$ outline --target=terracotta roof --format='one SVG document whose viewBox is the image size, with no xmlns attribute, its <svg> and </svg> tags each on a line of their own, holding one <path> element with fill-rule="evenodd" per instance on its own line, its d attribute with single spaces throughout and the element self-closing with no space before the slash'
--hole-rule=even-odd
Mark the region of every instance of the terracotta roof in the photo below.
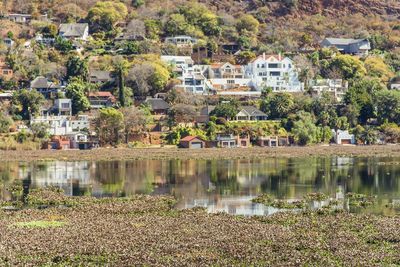
<svg viewBox="0 0 400 267">
<path fill-rule="evenodd" d="M 185 141 L 189 142 L 195 139 L 199 139 L 202 140 L 202 139 L 196 136 L 187 136 L 183 138 L 179 141 Z"/>
<path fill-rule="evenodd" d="M 281 55 L 265 55 L 265 59 L 267 60 L 271 58 L 274 58 L 279 61 L 281 61 L 286 57 L 284 57 Z M 257 60 L 258 59 L 263 59 L 264 57 L 264 55 L 259 55 L 259 56 L 252 60 L 251 62 L 253 62 Z"/>
<path fill-rule="evenodd" d="M 109 97 L 114 96 L 110 93 L 112 92 L 102 91 L 98 91 L 100 92 L 91 92 L 90 91 L 89 96 L 97 97 L 95 96 L 105 97 Z"/>
</svg>

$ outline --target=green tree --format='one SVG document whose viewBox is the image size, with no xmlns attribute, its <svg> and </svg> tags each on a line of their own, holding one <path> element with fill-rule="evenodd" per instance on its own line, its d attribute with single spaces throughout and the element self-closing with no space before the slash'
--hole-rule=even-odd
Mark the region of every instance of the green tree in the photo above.
<svg viewBox="0 0 400 267">
<path fill-rule="evenodd" d="M 12 100 L 14 113 L 15 115 L 19 115 L 25 120 L 29 120 L 31 116 L 35 116 L 39 113 L 43 103 L 44 103 L 44 99 L 43 95 L 39 93 L 35 90 L 29 90 L 24 89 L 14 92 Z"/>
<path fill-rule="evenodd" d="M 242 65 L 246 65 L 251 61 L 256 58 L 256 56 L 254 52 L 248 51 L 242 51 L 237 55 L 235 56 L 235 60 L 237 64 Z"/>
<path fill-rule="evenodd" d="M 292 130 L 291 131 L 294 137 L 295 142 L 300 145 L 316 144 L 320 142 L 322 138 L 321 128 L 317 127 L 315 124 L 315 120 L 311 114 L 306 112 L 299 112 L 297 120 L 293 124 Z"/>
<path fill-rule="evenodd" d="M 99 109 L 99 113 L 96 119 L 96 130 L 99 137 L 100 143 L 102 145 L 109 144 L 116 145 L 120 143 L 121 132 L 124 128 L 124 116 L 122 112 L 116 109 L 112 108 Z"/>
<path fill-rule="evenodd" d="M 66 64 L 67 73 L 66 74 L 66 79 L 68 80 L 72 78 L 73 77 L 79 78 L 84 81 L 86 82 L 88 79 L 89 72 L 88 63 L 86 59 L 82 59 L 78 56 L 74 55 L 76 56 L 70 56 Z"/>
<path fill-rule="evenodd" d="M 128 102 L 126 101 L 126 97 L 125 93 L 126 89 L 125 84 L 125 78 L 128 72 L 129 68 L 129 62 L 122 57 L 116 57 L 113 61 L 113 69 L 114 75 L 116 78 L 118 85 L 118 99 L 121 107 L 123 107 L 127 106 Z"/>
<path fill-rule="evenodd" d="M 241 32 L 245 31 L 246 32 L 250 32 L 254 34 L 257 34 L 259 30 L 259 24 L 258 20 L 253 17 L 252 15 L 248 14 L 243 14 L 245 15 L 241 15 L 238 20 L 236 26 L 238 31 Z"/>
<path fill-rule="evenodd" d="M 294 99 L 292 95 L 288 93 L 277 93 L 268 96 L 263 100 L 261 104 L 260 109 L 268 115 L 270 119 L 280 119 L 285 118 L 287 117 L 294 107 Z"/>
<path fill-rule="evenodd" d="M 98 2 L 89 10 L 87 18 L 90 23 L 91 27 L 94 32 L 101 31 L 110 31 L 114 30 L 114 27 L 117 22 L 125 19 L 128 14 L 128 11 L 126 5 L 120 2 L 110 1 L 106 1 L 102 2 Z"/>
<path fill-rule="evenodd" d="M 5 114 L 0 111 L 0 133 L 5 133 L 9 132 L 9 129 L 12 124 L 12 120 L 9 116 Z"/>
<path fill-rule="evenodd" d="M 378 91 L 384 90 L 380 82 L 374 79 L 360 79 L 353 83 L 353 84 L 346 93 L 343 100 L 345 104 L 349 105 L 353 105 L 354 109 L 358 110 L 360 114 L 358 120 L 359 118 L 360 123 L 364 124 L 371 118 L 375 118 L 374 98 Z"/>
<path fill-rule="evenodd" d="M 378 92 L 374 101 L 378 120 L 382 123 L 385 121 L 400 124 L 400 91 L 395 91 L 383 90 Z"/>
<path fill-rule="evenodd" d="M 86 87 L 85 83 L 78 79 L 72 79 L 66 88 L 66 92 L 65 93 L 67 98 L 70 98 L 72 103 L 72 114 L 76 114 L 82 111 L 86 111 L 90 109 L 90 103 L 86 95 Z"/>
<path fill-rule="evenodd" d="M 216 105 L 214 110 L 212 111 L 210 115 L 212 115 L 218 117 L 229 119 L 231 119 L 236 116 L 239 110 L 239 106 L 237 102 L 232 100 L 233 101 L 223 101 Z"/>
<path fill-rule="evenodd" d="M 61 36 L 57 36 L 55 39 L 54 45 L 55 49 L 64 53 L 67 53 L 73 50 L 73 45 L 71 41 L 63 38 Z"/>
<path fill-rule="evenodd" d="M 30 126 L 33 136 L 33 140 L 36 141 L 37 139 L 42 140 L 47 139 L 49 136 L 49 131 L 50 127 L 48 123 L 40 122 L 42 123 L 35 123 L 31 125 Z"/>
<path fill-rule="evenodd" d="M 346 79 L 362 78 L 363 77 L 367 74 L 367 71 L 364 66 L 362 61 L 357 58 L 357 57 L 349 55 L 339 55 L 332 59 L 331 63 L 330 64 L 330 69 L 337 69 L 341 72 L 343 77 Z"/>
</svg>

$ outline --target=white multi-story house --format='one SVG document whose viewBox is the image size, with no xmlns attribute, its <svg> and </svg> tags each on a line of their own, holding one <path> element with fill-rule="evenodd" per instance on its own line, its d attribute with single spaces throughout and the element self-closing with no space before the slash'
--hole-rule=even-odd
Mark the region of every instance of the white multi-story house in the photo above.
<svg viewBox="0 0 400 267">
<path fill-rule="evenodd" d="M 73 118 L 72 120 L 69 116 L 56 116 L 42 115 L 44 116 L 39 116 L 31 119 L 30 124 L 43 123 L 48 124 L 49 128 L 48 133 L 52 136 L 64 136 L 79 133 L 84 130 L 88 130 L 90 126 L 89 116 L 84 115 L 80 115 L 77 119 Z"/>
<path fill-rule="evenodd" d="M 250 77 L 256 90 L 260 91 L 265 88 L 271 88 L 275 92 L 301 92 L 304 88 L 304 84 L 300 82 L 298 76 L 298 72 L 294 65 L 293 61 L 287 57 L 283 57 L 280 55 L 267 55 L 263 54 L 255 59 L 247 65 L 246 75 Z"/>
<path fill-rule="evenodd" d="M 348 82 L 341 79 L 320 79 L 318 80 L 314 80 L 310 81 L 310 84 L 311 92 L 314 97 L 318 97 L 322 95 L 324 93 L 328 93 L 332 95 L 336 100 L 340 102 L 343 98 L 348 89 Z"/>
</svg>

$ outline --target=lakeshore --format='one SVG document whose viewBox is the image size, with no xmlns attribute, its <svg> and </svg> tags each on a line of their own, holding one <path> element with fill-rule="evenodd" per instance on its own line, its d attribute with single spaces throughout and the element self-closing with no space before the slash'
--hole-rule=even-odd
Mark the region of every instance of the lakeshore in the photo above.
<svg viewBox="0 0 400 267">
<path fill-rule="evenodd" d="M 355 157 L 395 157 L 400 156 L 400 145 L 391 145 L 379 146 L 375 145 L 373 146 L 316 146 L 294 147 L 264 148 L 259 147 L 245 148 L 217 149 L 189 149 L 163 148 L 103 148 L 91 150 L 56 150 L 0 151 L 0 161 L 4 162 L 9 161 L 53 161 L 57 160 L 70 161 L 102 161 L 125 160 L 156 159 L 250 159 L 273 158 L 279 157 L 288 158 L 311 157 L 315 156 L 322 157 L 340 156 Z"/>
<path fill-rule="evenodd" d="M 266 217 L 262 216 L 252 217 L 232 216 L 224 213 L 208 214 L 202 209 L 174 210 L 175 199 L 168 196 L 148 196 L 136 195 L 131 198 L 109 199 L 96 199 L 85 197 L 76 198 L 46 191 L 33 193 L 28 199 L 30 207 L 19 211 L 5 211 L 0 209 L 0 265 L 11 266 L 41 265 L 52 266 L 117 266 L 140 265 L 163 266 L 195 266 L 204 265 L 231 266 L 298 266 L 303 265 L 326 266 L 354 266 L 398 265 L 400 261 L 400 238 L 400 216 L 387 216 L 352 214 L 344 212 L 326 212 L 281 213 Z"/>
</svg>

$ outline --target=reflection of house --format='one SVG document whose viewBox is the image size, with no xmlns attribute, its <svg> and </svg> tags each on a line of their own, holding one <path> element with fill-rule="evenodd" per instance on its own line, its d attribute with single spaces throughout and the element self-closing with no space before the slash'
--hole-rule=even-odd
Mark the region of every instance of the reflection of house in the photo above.
<svg viewBox="0 0 400 267">
<path fill-rule="evenodd" d="M 111 93 L 111 92 L 104 91 L 101 91 L 97 92 L 90 92 L 88 96 L 88 99 L 90 103 L 92 109 L 98 109 L 102 108 L 111 107 L 116 103 L 116 99 Z"/>
<path fill-rule="evenodd" d="M 369 41 L 366 39 L 357 39 L 335 38 L 326 38 L 321 42 L 321 46 L 325 48 L 329 48 L 333 47 L 337 48 L 340 52 L 345 54 L 362 55 L 368 55 L 370 48 L 371 50 L 371 45 Z"/>
<path fill-rule="evenodd" d="M 151 109 L 153 115 L 167 115 L 170 108 L 170 106 L 165 100 L 158 98 L 147 98 L 145 102 Z"/>
<path fill-rule="evenodd" d="M 60 93 L 61 86 L 50 81 L 46 78 L 42 76 L 37 76 L 30 84 L 30 89 L 35 90 L 42 94 L 47 98 L 54 97 L 56 96 L 59 91 Z"/>
<path fill-rule="evenodd" d="M 341 79 L 323 79 L 319 80 L 314 80 L 310 82 L 311 92 L 313 96 L 320 96 L 324 93 L 328 93 L 332 95 L 337 101 L 341 101 L 348 89 L 348 82 Z"/>
<path fill-rule="evenodd" d="M 273 91 L 279 91 L 298 92 L 303 90 L 304 85 L 299 81 L 298 77 L 298 73 L 296 69 L 292 60 L 287 57 L 283 57 L 279 54 L 280 55 L 267 55 L 263 54 L 252 61 L 248 64 L 246 72 L 247 72 L 247 75 L 251 77 L 253 85 L 258 91 L 260 91 L 265 88 L 272 88 Z"/>
<path fill-rule="evenodd" d="M 69 23 L 67 24 L 60 24 L 59 31 L 59 36 L 60 36 L 66 39 L 73 40 L 87 40 L 89 36 L 89 25 L 86 23 Z"/>
<path fill-rule="evenodd" d="M 334 135 L 334 140 L 336 144 L 343 145 L 355 144 L 355 138 L 354 134 L 350 134 L 349 131 L 337 130 L 336 133 L 333 129 L 332 131 Z"/>
<path fill-rule="evenodd" d="M 186 137 L 181 139 L 179 145 L 183 148 L 196 149 L 205 148 L 206 144 L 205 141 L 198 137 L 194 136 L 188 136 Z"/>
<path fill-rule="evenodd" d="M 258 121 L 267 120 L 267 116 L 266 114 L 255 107 L 251 106 L 243 106 L 240 110 L 235 117 L 235 120 L 238 121 Z"/>
</svg>

